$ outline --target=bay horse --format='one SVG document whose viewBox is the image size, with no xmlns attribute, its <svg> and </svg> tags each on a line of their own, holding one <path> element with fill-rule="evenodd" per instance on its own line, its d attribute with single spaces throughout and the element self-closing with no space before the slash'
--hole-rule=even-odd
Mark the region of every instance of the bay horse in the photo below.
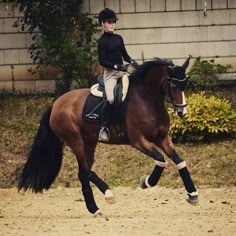
<svg viewBox="0 0 236 236">
<path fill-rule="evenodd" d="M 185 188 L 187 192 L 187 201 L 193 205 L 198 203 L 198 194 L 185 162 L 177 153 L 171 140 L 168 134 L 170 123 L 169 115 L 165 106 L 165 98 L 167 97 L 180 117 L 184 116 L 186 112 L 186 104 L 184 94 L 184 90 L 187 84 L 187 80 L 185 72 L 190 60 L 188 58 L 182 66 L 172 66 L 168 63 L 160 59 L 146 62 L 138 67 L 129 77 L 130 83 L 127 96 L 126 111 L 123 121 L 118 124 L 110 124 L 109 128 L 111 136 L 108 144 L 127 144 L 147 155 L 155 160 L 155 166 L 151 174 L 147 176 L 143 176 L 140 181 L 141 188 L 146 188 L 155 186 L 158 182 L 163 171 L 166 166 L 166 162 L 164 157 L 157 148 L 160 148 L 174 163 L 182 179 Z M 78 163 L 78 176 L 81 183 L 82 191 L 88 211 L 93 214 L 98 215 L 102 215 L 95 201 L 90 183 L 94 183 L 105 196 L 106 200 L 113 202 L 114 196 L 108 185 L 93 171 L 91 170 L 94 162 L 94 155 L 96 146 L 98 142 L 98 135 L 100 127 L 100 123 L 90 123 L 82 118 L 83 109 L 86 99 L 90 93 L 90 90 L 85 88 L 70 91 L 60 97 L 54 102 L 53 106 L 44 113 L 27 161 L 20 176 L 18 186 L 18 191 L 30 189 L 34 192 L 42 192 L 49 189 L 60 171 L 63 155 L 63 144 L 67 145 L 71 148 L 75 155 Z M 126 139 L 121 139 L 117 132 L 120 131 L 128 135 Z"/>
</svg>

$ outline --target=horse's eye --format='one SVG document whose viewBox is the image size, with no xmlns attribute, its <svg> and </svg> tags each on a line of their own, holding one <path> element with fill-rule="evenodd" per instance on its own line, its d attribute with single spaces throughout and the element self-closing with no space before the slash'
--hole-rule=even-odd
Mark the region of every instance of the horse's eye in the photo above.
<svg viewBox="0 0 236 236">
<path fill-rule="evenodd" d="M 173 91 L 176 91 L 177 89 L 177 87 L 175 86 L 173 86 L 171 87 Z"/>
</svg>

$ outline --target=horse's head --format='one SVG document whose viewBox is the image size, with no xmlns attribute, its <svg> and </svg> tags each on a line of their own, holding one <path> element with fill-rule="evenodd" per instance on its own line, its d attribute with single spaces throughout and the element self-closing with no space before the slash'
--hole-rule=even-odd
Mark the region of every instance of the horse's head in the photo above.
<svg viewBox="0 0 236 236">
<path fill-rule="evenodd" d="M 187 112 L 185 96 L 184 91 L 187 85 L 186 67 L 187 68 L 188 67 L 190 58 L 188 58 L 184 63 L 182 66 L 168 66 L 167 68 L 168 78 L 167 76 L 168 84 L 168 91 L 167 93 L 172 104 L 173 104 L 175 112 L 181 117 L 185 116 Z"/>
<path fill-rule="evenodd" d="M 138 67 L 135 72 L 130 75 L 130 83 L 137 84 L 141 84 L 143 89 L 145 86 L 149 89 L 145 91 L 150 95 L 150 97 L 154 98 L 154 92 L 160 99 L 160 95 L 162 97 L 168 96 L 170 101 L 173 105 L 176 113 L 182 118 L 187 112 L 184 91 L 187 85 L 186 69 L 188 66 L 190 58 L 188 58 L 182 66 L 177 66 L 173 64 L 171 60 L 164 60 L 159 58 L 155 58 L 155 60 L 146 62 Z"/>
</svg>

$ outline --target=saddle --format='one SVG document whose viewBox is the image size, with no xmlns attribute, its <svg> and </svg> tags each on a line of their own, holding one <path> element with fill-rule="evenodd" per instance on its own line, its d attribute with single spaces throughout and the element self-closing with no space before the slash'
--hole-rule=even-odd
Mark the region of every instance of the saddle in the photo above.
<svg viewBox="0 0 236 236">
<path fill-rule="evenodd" d="M 89 122 L 93 123 L 97 123 L 101 122 L 102 105 L 106 100 L 105 88 L 102 75 L 101 75 L 97 78 L 98 83 L 93 85 L 90 89 L 90 93 L 87 98 L 84 106 L 82 115 L 83 119 Z M 118 79 L 117 84 L 114 89 L 114 102 L 112 107 L 111 122 L 111 123 L 116 124 L 121 122 L 125 119 L 124 118 L 126 107 L 126 98 L 128 93 L 129 83 L 129 79 L 127 75 L 122 76 L 124 77 Z"/>
<path fill-rule="evenodd" d="M 114 89 L 114 106 L 119 106 L 125 99 L 128 91 L 129 83 L 129 79 L 127 75 L 122 76 L 124 77 L 118 79 L 117 84 Z M 98 80 L 98 83 L 92 86 L 90 89 L 91 94 L 97 97 L 105 97 L 105 87 L 103 77 L 104 76 L 100 75 L 97 80 Z"/>
</svg>

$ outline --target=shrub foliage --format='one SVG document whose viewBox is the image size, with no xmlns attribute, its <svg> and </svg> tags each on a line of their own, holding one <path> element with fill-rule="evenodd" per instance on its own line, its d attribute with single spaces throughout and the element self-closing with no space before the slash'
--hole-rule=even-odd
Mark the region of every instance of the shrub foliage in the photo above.
<svg viewBox="0 0 236 236">
<path fill-rule="evenodd" d="M 236 112 L 231 108 L 231 104 L 227 100 L 218 98 L 214 96 L 207 96 L 204 91 L 200 93 L 193 94 L 187 99 L 188 107 L 188 112 L 185 117 L 181 119 L 174 117 L 173 109 L 169 108 L 169 113 L 171 120 L 170 134 L 174 140 L 182 142 L 207 141 L 221 140 L 227 138 L 235 137 L 236 131 Z"/>
<path fill-rule="evenodd" d="M 37 63 L 37 69 L 44 69 L 45 66 L 49 66 L 55 68 L 61 72 L 63 76 L 61 80 L 57 82 L 56 93 L 61 94 L 68 91 L 73 81 L 77 83 L 78 87 L 85 87 L 89 85 L 94 78 L 94 64 L 96 64 L 96 50 L 93 49 L 96 44 L 96 41 L 94 35 L 96 32 L 98 24 L 93 21 L 87 14 L 81 14 L 81 8 L 82 0 L 61 1 L 51 0 L 46 1 L 42 0 L 38 1 L 31 1 L 17 0 L 17 5 L 19 8 L 20 12 L 24 13 L 15 24 L 16 27 L 20 27 L 22 31 L 26 30 L 31 33 L 33 42 L 29 49 L 30 55 L 36 65 Z"/>
<path fill-rule="evenodd" d="M 210 87 L 216 85 L 218 83 L 216 75 L 228 72 L 228 70 L 232 68 L 232 65 L 229 64 L 225 66 L 220 64 L 215 64 L 215 59 L 205 60 L 203 60 L 200 56 L 195 59 L 195 60 L 191 69 L 188 74 L 189 80 L 195 88 L 205 88 Z"/>
</svg>

